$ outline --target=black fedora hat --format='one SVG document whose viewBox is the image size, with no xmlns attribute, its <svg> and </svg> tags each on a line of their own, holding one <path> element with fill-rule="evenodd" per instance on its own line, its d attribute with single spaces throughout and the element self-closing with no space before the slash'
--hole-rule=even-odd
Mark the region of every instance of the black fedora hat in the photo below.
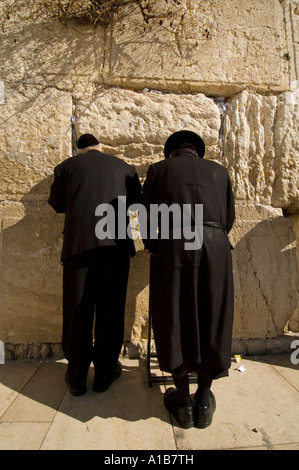
<svg viewBox="0 0 299 470">
<path fill-rule="evenodd" d="M 178 149 L 181 145 L 186 143 L 193 144 L 196 149 L 197 153 L 200 158 L 203 158 L 205 153 L 205 146 L 204 142 L 200 136 L 195 133 L 191 131 L 186 130 L 182 130 L 174 133 L 168 138 L 165 144 L 164 148 L 164 152 L 165 158 L 169 158 L 172 151 Z"/>
<path fill-rule="evenodd" d="M 95 146 L 99 144 L 99 142 L 96 137 L 91 134 L 87 133 L 80 136 L 77 143 L 77 148 L 79 149 L 83 149 L 91 146 Z"/>
</svg>

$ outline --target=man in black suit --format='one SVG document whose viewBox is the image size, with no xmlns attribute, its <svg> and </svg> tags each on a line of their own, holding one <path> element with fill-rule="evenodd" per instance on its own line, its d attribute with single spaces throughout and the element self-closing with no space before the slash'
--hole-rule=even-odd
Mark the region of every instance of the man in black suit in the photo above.
<svg viewBox="0 0 299 470">
<path fill-rule="evenodd" d="M 233 315 L 234 304 L 231 248 L 227 235 L 231 228 L 235 217 L 234 200 L 230 179 L 226 168 L 212 161 L 204 160 L 205 146 L 199 135 L 189 131 L 180 131 L 169 136 L 164 148 L 165 160 L 149 166 L 141 200 L 148 212 L 148 218 L 141 227 L 146 250 L 151 254 L 150 310 L 153 321 L 153 329 L 160 369 L 172 373 L 176 389 L 171 388 L 166 391 L 164 399 L 166 407 L 174 415 L 181 426 L 187 428 L 195 425 L 203 429 L 211 423 L 215 407 L 215 398 L 210 389 L 214 379 L 225 376 L 230 365 Z M 163 238 L 163 218 L 152 214 L 156 204 L 165 207 L 182 209 L 181 214 L 169 213 L 169 235 Z M 189 392 L 189 382 L 188 373 L 195 370 L 198 374 L 198 389 L 195 396 L 194 411 Z M 193 232 L 195 240 L 197 234 L 204 234 L 191 243 L 189 235 Z M 202 217 L 197 218 L 197 207 L 202 207 Z M 185 207 L 188 217 L 181 217 Z M 156 219 L 159 235 L 153 224 Z"/>
<path fill-rule="evenodd" d="M 83 134 L 79 139 L 77 145 L 79 154 L 64 161 L 54 169 L 54 181 L 51 187 L 49 203 L 57 213 L 65 213 L 64 237 L 61 258 L 63 265 L 63 320 L 62 347 L 68 363 L 66 378 L 71 393 L 77 396 L 86 393 L 86 381 L 90 363 L 94 363 L 95 373 L 93 391 L 104 392 L 121 373 L 121 365 L 118 359 L 123 342 L 125 303 L 130 259 L 135 253 L 134 243 L 127 229 L 129 222 L 127 214 L 120 220 L 117 210 L 123 205 L 124 211 L 130 204 L 138 202 L 141 190 L 139 179 L 134 167 L 111 155 L 102 152 L 99 142 L 92 134 Z M 114 209 L 116 229 L 112 235 L 109 231 L 96 232 L 96 227 L 99 222 L 97 208 L 105 207 L 105 203 Z M 102 217 L 101 222 L 108 222 Z M 121 230 L 122 236 L 118 236 Z"/>
</svg>

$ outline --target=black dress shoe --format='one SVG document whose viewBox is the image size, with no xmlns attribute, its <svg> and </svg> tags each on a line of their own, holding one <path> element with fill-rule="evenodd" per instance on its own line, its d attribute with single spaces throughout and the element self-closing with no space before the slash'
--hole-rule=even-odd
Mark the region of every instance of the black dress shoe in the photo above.
<svg viewBox="0 0 299 470">
<path fill-rule="evenodd" d="M 186 429 L 190 428 L 194 425 L 193 408 L 192 404 L 189 406 L 179 406 L 177 403 L 177 390 L 173 388 L 166 389 L 164 396 L 164 403 L 169 412 L 174 416 L 177 422 L 182 428 Z"/>
<path fill-rule="evenodd" d="M 209 406 L 202 406 L 196 403 L 196 398 L 195 396 L 194 403 L 194 423 L 195 427 L 202 429 L 207 427 L 211 424 L 216 407 L 216 402 L 215 397 L 211 391 L 210 390 L 209 402 Z"/>
<path fill-rule="evenodd" d="M 93 386 L 93 391 L 101 393 L 106 391 L 119 376 L 121 375 L 122 371 L 122 364 L 118 361 L 116 368 L 113 375 L 110 378 L 101 380 L 95 379 Z"/>
<path fill-rule="evenodd" d="M 69 381 L 68 375 L 68 371 L 66 371 L 65 376 L 65 380 L 69 388 L 71 395 L 76 396 L 80 396 L 86 393 L 87 390 L 85 385 L 77 389 L 73 387 Z"/>
</svg>

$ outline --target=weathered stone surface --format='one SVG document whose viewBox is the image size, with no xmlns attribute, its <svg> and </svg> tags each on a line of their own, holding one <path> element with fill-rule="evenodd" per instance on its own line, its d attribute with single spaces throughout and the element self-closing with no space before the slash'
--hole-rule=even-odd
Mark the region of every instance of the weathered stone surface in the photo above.
<svg viewBox="0 0 299 470">
<path fill-rule="evenodd" d="M 284 11 L 284 17 L 286 36 L 288 54 L 287 58 L 290 65 L 289 69 L 290 75 L 290 82 L 294 84 L 298 82 L 299 58 L 299 13 L 298 0 L 279 0 Z"/>
<path fill-rule="evenodd" d="M 280 207 L 291 213 L 299 212 L 299 89 L 292 93 L 284 93 L 279 96 L 277 106 L 276 121 L 274 133 L 275 158 L 274 163 L 275 178 L 273 184 L 273 190 L 271 202 L 274 207 Z"/>
<path fill-rule="evenodd" d="M 225 117 L 223 126 L 224 130 L 224 156 L 234 187 L 235 199 L 237 203 L 250 202 L 260 203 L 270 205 L 271 201 L 272 185 L 275 175 L 272 162 L 275 157 L 275 153 L 273 143 L 273 128 L 275 116 L 277 97 L 273 96 L 266 97 L 245 91 L 232 98 L 229 102 L 229 106 Z"/>
<path fill-rule="evenodd" d="M 274 90 L 279 91 L 287 90 L 289 86 L 288 71 L 288 62 L 283 55 L 288 52 L 286 42 L 283 9 L 277 0 L 267 0 L 262 2 L 244 0 L 196 1 L 183 0 L 169 4 L 162 2 L 154 2 L 153 9 L 156 14 L 171 10 L 173 14 L 160 25 L 159 19 L 151 21 L 149 27 L 145 27 L 144 22 L 140 20 L 140 12 L 136 9 L 128 9 L 121 22 L 116 24 L 110 32 L 103 74 L 104 81 L 108 85 L 140 88 L 147 87 L 181 91 L 201 91 L 214 94 L 229 96 L 248 86 L 253 90 L 260 91 Z"/>
<path fill-rule="evenodd" d="M 258 221 L 251 220 L 251 228 L 249 228 L 249 221 L 239 219 L 234 229 L 238 234 L 240 238 L 236 244 L 233 253 L 235 292 L 235 307 L 234 338 L 245 337 L 253 338 L 282 336 L 288 323 L 295 313 L 298 303 L 298 271 L 296 253 L 296 239 L 294 234 L 292 221 L 288 218 L 282 217 L 272 217 L 269 210 L 271 218 Z M 246 224 L 244 235 L 239 228 Z M 239 207 L 239 217 L 241 212 Z"/>
<path fill-rule="evenodd" d="M 22 86 L 18 88 L 5 86 L 5 103 L 1 105 L 0 130 L 0 169 L 1 173 L 0 192 L 1 199 L 19 200 L 31 190 L 31 198 L 34 197 L 32 189 L 34 185 L 41 182 L 44 178 L 53 173 L 54 166 L 71 154 L 71 146 L 72 132 L 71 128 L 72 100 L 70 95 L 52 88 L 43 90 L 39 87 Z M 41 198 L 45 196 L 43 191 Z M 38 190 L 42 190 L 41 185 Z"/>
<path fill-rule="evenodd" d="M 63 358 L 64 356 L 61 345 L 61 343 L 33 343 L 29 344 L 27 343 L 17 344 L 7 343 L 5 346 L 5 361 L 18 360 L 22 360 L 27 361 L 31 360 L 35 362 L 41 361 L 45 361 L 51 359 L 58 360 Z"/>
<path fill-rule="evenodd" d="M 23 83 L 34 85 L 50 86 L 71 91 L 77 83 L 98 80 L 104 59 L 104 49 L 105 41 L 103 28 L 70 21 L 66 23 L 49 18 L 37 2 L 34 10 L 34 2 L 30 2 L 33 9 L 31 15 L 24 1 L 20 0 L 7 20 L 6 12 L 10 10 L 3 1 L 0 6 L 0 29 L 1 47 L 0 78 L 6 83 Z"/>
<path fill-rule="evenodd" d="M 296 237 L 296 251 L 298 267 L 298 272 L 299 270 L 299 215 L 298 213 L 296 214 L 290 214 L 289 216 L 292 221 L 293 225 L 293 230 Z M 293 316 L 290 319 L 289 324 L 288 326 L 290 331 L 298 332 L 299 330 L 299 304 L 298 304 Z M 297 279 L 298 285 L 298 293 L 299 291 L 299 275 Z"/>
<path fill-rule="evenodd" d="M 7 202 L 1 204 L 1 273 L 0 294 L 1 298 L 0 325 L 1 337 L 7 342 L 27 343 L 32 342 L 57 342 L 61 341 L 62 277 L 62 269 L 60 265 L 60 258 L 63 224 L 63 219 L 55 214 L 46 202 L 36 202 L 19 203 Z"/>
<path fill-rule="evenodd" d="M 201 91 L 206 93 L 230 96 L 247 87 L 257 91 L 281 91 L 289 89 L 289 62 L 284 56 L 291 45 L 286 40 L 284 17 L 288 12 L 288 7 L 283 8 L 277 0 L 267 0 L 260 2 L 253 0 L 211 0 L 171 2 L 157 1 L 151 3 L 156 17 L 146 25 L 138 7 L 121 9 L 122 19 L 114 18 L 113 26 L 105 30 L 99 26 L 86 25 L 74 20 L 63 23 L 51 20 L 37 4 L 34 13 L 31 17 L 22 0 L 18 1 L 18 6 L 7 16 L 9 2 L 4 0 L 0 6 L 1 22 L 4 33 L 1 38 L 4 52 L 2 66 L 0 63 L 0 78 L 8 82 L 16 81 L 55 86 L 65 90 L 72 90 L 78 83 L 95 82 L 141 89 L 147 87 L 171 90 L 179 92 Z M 296 18 L 295 13 L 292 18 L 292 24 Z M 292 68 L 296 67 L 292 57 Z M 30 4 L 34 11 L 34 2 Z"/>
<path fill-rule="evenodd" d="M 121 89 L 100 89 L 97 93 L 93 93 L 89 100 L 78 100 L 75 112 L 76 118 L 75 123 L 76 131 L 78 136 L 85 132 L 91 132 L 98 136 L 105 151 L 113 153 L 136 165 L 144 175 L 150 161 L 154 161 L 163 158 L 163 149 L 165 141 L 170 134 L 181 129 L 189 129 L 202 135 L 207 147 L 207 158 L 220 158 L 219 133 L 221 123 L 219 109 L 212 99 L 208 98 L 204 94 L 187 95 L 165 94 L 153 92 L 140 93 Z"/>
<path fill-rule="evenodd" d="M 290 212 L 296 212 L 299 208 L 299 161 L 298 157 L 299 147 L 299 94 L 290 92 L 275 96 L 264 96 L 245 91 L 230 99 L 228 110 L 224 120 L 224 157 L 234 185 L 236 203 L 251 202 L 268 205 L 285 209 Z"/>
<path fill-rule="evenodd" d="M 17 91 L 12 87 L 6 87 L 5 103 L 1 106 L 0 149 L 0 161 L 1 181 L 0 185 L 1 253 L 1 303 L 0 326 L 1 336 L 8 342 L 59 341 L 61 332 L 61 268 L 59 264 L 61 245 L 62 220 L 47 204 L 54 166 L 71 154 L 71 124 L 72 102 L 71 95 L 51 88 L 44 91 L 38 87 L 26 87 L 21 85 Z"/>
</svg>

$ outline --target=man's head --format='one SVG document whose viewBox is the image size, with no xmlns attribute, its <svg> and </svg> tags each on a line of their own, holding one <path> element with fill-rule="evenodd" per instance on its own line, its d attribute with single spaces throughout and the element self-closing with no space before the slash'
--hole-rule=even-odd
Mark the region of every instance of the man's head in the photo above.
<svg viewBox="0 0 299 470">
<path fill-rule="evenodd" d="M 78 153 L 81 154 L 85 153 L 90 150 L 94 149 L 100 151 L 101 151 L 101 146 L 98 140 L 91 134 L 86 133 L 80 136 L 77 143 Z"/>
<path fill-rule="evenodd" d="M 176 150 L 180 149 L 184 145 L 190 148 L 194 148 L 199 156 L 197 157 L 203 158 L 205 153 L 205 146 L 204 142 L 200 136 L 195 133 L 191 131 L 186 130 L 182 130 L 174 133 L 168 138 L 165 144 L 164 148 L 164 152 L 165 158 L 170 158 L 171 154 Z"/>
</svg>

